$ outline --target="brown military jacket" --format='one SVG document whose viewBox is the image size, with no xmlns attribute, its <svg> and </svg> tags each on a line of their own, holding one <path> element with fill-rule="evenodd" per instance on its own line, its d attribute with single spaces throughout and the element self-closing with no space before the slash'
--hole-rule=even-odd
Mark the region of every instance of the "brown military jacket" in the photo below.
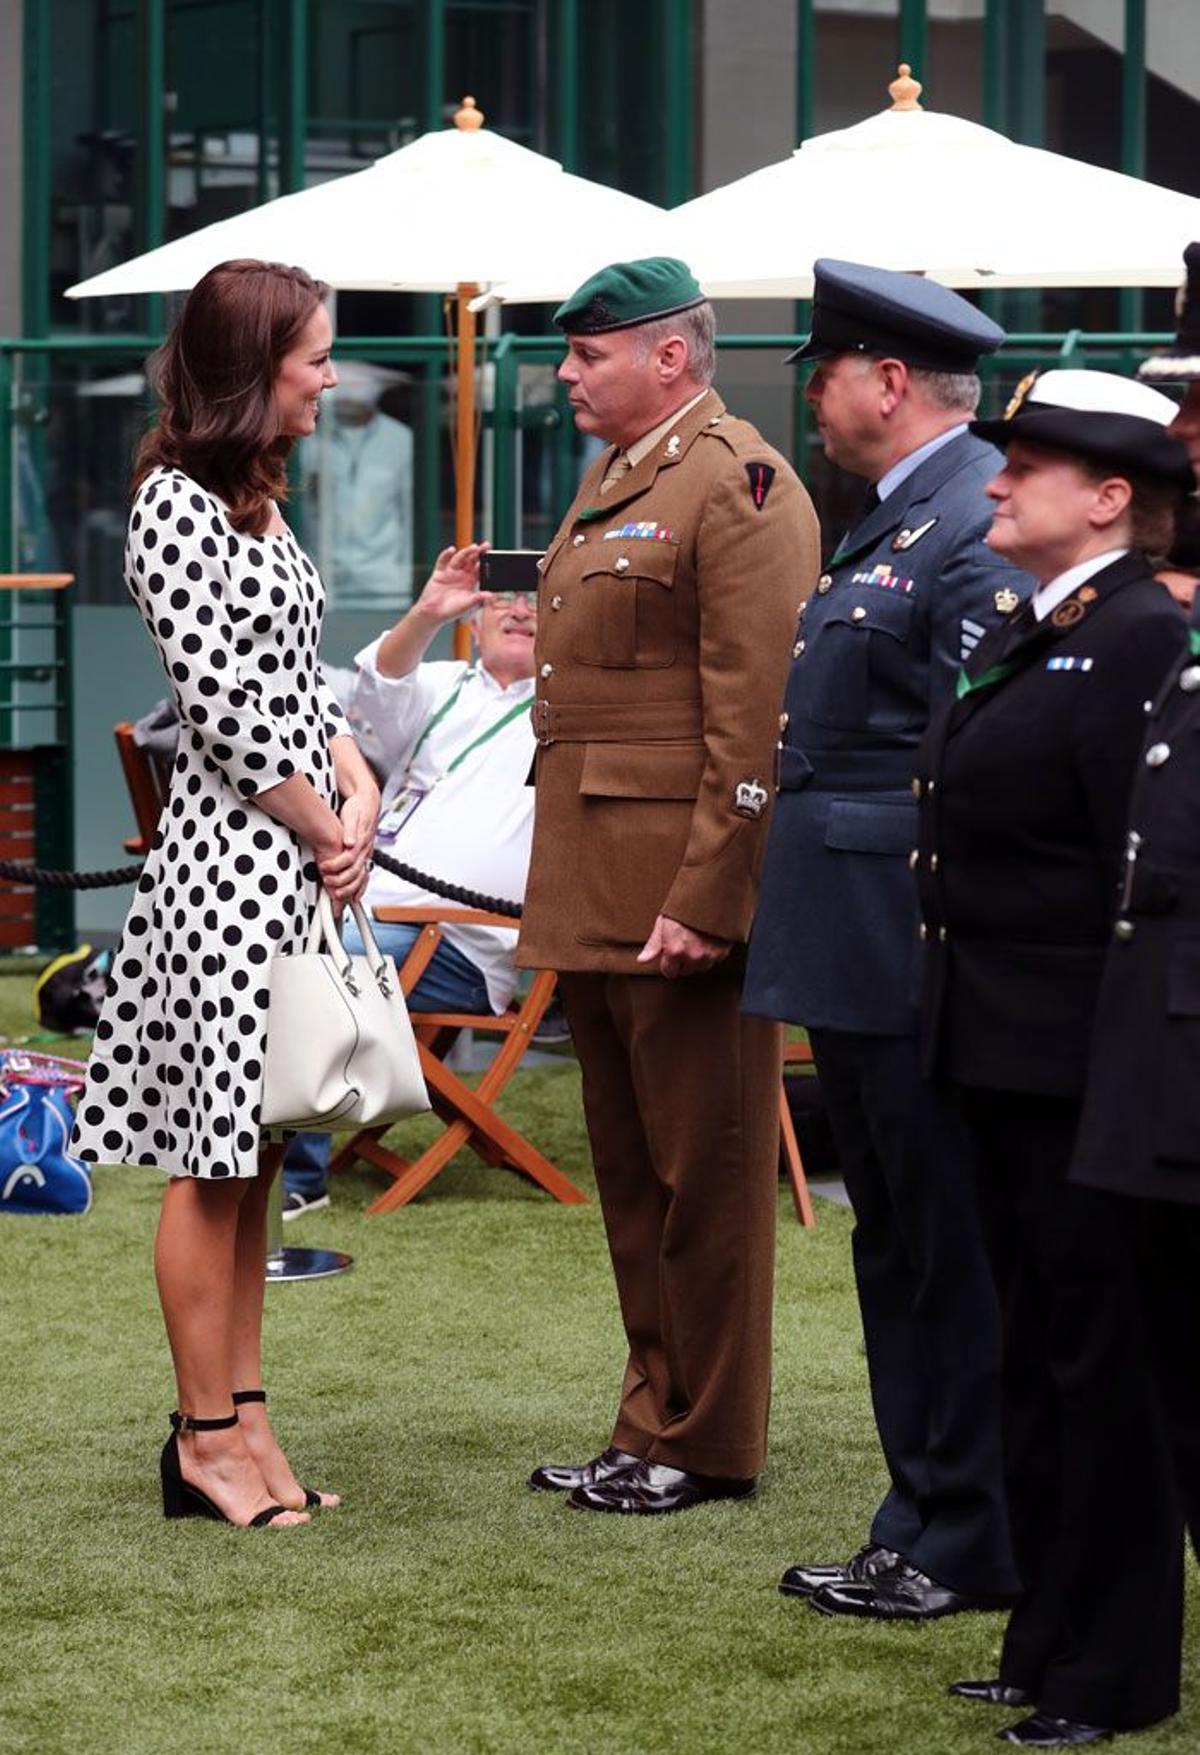
<svg viewBox="0 0 1200 1755">
<path fill-rule="evenodd" d="M 773 794 L 780 705 L 798 612 L 819 573 L 819 527 L 807 494 L 789 465 L 749 424 L 730 416 L 711 390 L 603 497 L 598 491 L 614 456 L 611 449 L 593 464 L 541 564 L 533 726 L 539 744 L 533 850 L 517 959 L 524 966 L 567 971 L 649 972 L 635 960 L 660 912 L 706 934 L 743 942 L 749 934 Z"/>
</svg>

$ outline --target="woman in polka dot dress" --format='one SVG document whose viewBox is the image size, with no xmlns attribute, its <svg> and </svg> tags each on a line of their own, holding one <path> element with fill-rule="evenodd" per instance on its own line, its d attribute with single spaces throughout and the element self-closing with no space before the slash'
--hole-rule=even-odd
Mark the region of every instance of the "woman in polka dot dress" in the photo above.
<svg viewBox="0 0 1200 1755">
<path fill-rule="evenodd" d="M 259 1119 L 270 959 L 303 948 L 320 883 L 341 903 L 363 890 L 378 808 L 377 789 L 317 668 L 324 595 L 318 576 L 279 515 L 291 445 L 315 427 L 320 394 L 335 383 L 325 287 L 298 269 L 242 260 L 214 267 L 194 288 L 157 363 L 160 418 L 139 452 L 125 563 L 127 583 L 172 683 L 182 727 L 169 800 L 124 926 L 79 1108 L 74 1147 L 88 1161 L 156 1166 L 168 1175 L 156 1244 L 156 1276 L 177 1380 L 178 1408 L 161 1462 L 165 1513 L 275 1526 L 309 1521 L 307 1508 L 338 1501 L 299 1484 L 267 1421 L 260 1362 L 268 1194 L 282 1148 L 260 1145 Z"/>
</svg>

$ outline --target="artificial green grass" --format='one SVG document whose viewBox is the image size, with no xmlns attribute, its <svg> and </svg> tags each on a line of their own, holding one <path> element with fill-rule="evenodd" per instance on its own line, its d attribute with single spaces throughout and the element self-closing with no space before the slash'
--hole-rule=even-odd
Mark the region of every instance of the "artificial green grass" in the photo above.
<svg viewBox="0 0 1200 1755">
<path fill-rule="evenodd" d="M 623 1352 L 598 1206 L 568 1208 L 464 1154 L 410 1208 L 375 1220 L 362 1212 L 377 1183 L 359 1176 L 336 1182 L 332 1210 L 288 1226 L 286 1242 L 346 1248 L 356 1266 L 337 1280 L 268 1288 L 265 1351 L 274 1416 L 304 1479 L 343 1491 L 347 1503 L 304 1529 L 253 1532 L 161 1518 L 156 1459 L 174 1394 L 149 1263 L 160 1181 L 147 1170 L 99 1170 L 93 1212 L 84 1220 L 0 1220 L 0 1482 L 0 1748 L 44 1755 L 242 1750 L 394 1755 L 855 1755 L 890 1750 L 951 1755 L 995 1747 L 991 1733 L 1014 1715 L 944 1699 L 949 1680 L 992 1673 L 1003 1618 L 969 1614 L 922 1628 L 839 1624 L 776 1594 L 777 1576 L 789 1561 L 845 1557 L 860 1541 L 882 1486 L 850 1275 L 848 1214 L 820 1201 L 816 1233 L 802 1233 L 781 1190 L 776 1381 L 770 1465 L 757 1500 L 654 1521 L 582 1515 L 524 1486 L 535 1462 L 586 1458 L 607 1441 Z M 519 1072 L 503 1108 L 575 1180 L 593 1194 L 573 1065 Z M 1195 1749 L 1200 1715 L 1195 1663 L 1189 1660 L 1183 1716 L 1129 1744 L 1138 1755 Z M 0 1029 L 26 1029 L 28 976 L 0 978 Z"/>
</svg>

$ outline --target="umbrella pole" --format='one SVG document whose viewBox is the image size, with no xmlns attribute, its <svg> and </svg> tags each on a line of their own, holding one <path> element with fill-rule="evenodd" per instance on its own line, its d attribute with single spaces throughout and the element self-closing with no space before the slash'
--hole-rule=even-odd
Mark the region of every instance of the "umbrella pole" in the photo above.
<svg viewBox="0 0 1200 1755">
<path fill-rule="evenodd" d="M 479 289 L 475 283 L 459 283 L 456 295 L 457 375 L 455 464 L 455 546 L 461 548 L 474 541 L 474 512 L 476 455 L 475 412 L 475 357 L 476 317 L 469 307 L 470 301 L 477 296 Z M 460 621 L 455 625 L 453 637 L 455 659 L 470 658 L 471 647 L 469 628 Z"/>
</svg>

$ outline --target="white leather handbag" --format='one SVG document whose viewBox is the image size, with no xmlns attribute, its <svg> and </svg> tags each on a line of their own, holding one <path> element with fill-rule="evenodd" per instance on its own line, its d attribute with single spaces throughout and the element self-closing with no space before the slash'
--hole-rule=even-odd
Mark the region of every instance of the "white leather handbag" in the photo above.
<svg viewBox="0 0 1200 1755">
<path fill-rule="evenodd" d="M 350 904 L 366 949 L 366 956 L 353 956 L 342 946 L 329 895 L 321 888 L 305 953 L 277 955 L 270 965 L 268 1022 L 260 1122 L 264 1130 L 320 1130 L 334 1126 L 382 1125 L 431 1108 L 411 1024 L 393 960 L 378 949 L 367 915 L 358 903 Z"/>
</svg>

